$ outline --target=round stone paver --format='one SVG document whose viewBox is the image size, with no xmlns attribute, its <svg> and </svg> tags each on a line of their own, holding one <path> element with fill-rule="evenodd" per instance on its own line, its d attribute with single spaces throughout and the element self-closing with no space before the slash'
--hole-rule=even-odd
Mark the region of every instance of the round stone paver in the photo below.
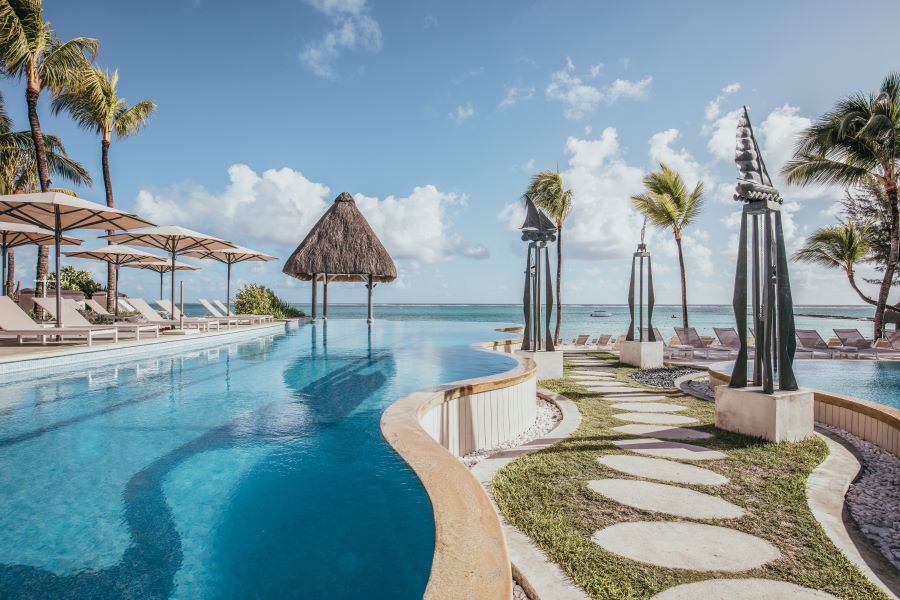
<svg viewBox="0 0 900 600">
<path fill-rule="evenodd" d="M 706 520 L 715 519 L 734 519 L 742 517 L 745 513 L 743 509 L 721 498 L 689 489 L 668 484 L 634 480 L 614 479 L 588 481 L 590 489 L 621 504 L 642 510 L 657 512 L 680 517 Z"/>
<path fill-rule="evenodd" d="M 638 477 L 663 481 L 696 485 L 722 485 L 728 483 L 728 478 L 707 469 L 691 465 L 661 459 L 627 455 L 614 454 L 612 455 L 605 455 L 597 459 L 599 463 L 617 471 Z"/>
<path fill-rule="evenodd" d="M 670 399 L 666 396 L 647 393 L 636 392 L 633 393 L 609 394 L 605 396 L 605 400 L 618 401 L 641 402 L 646 401 L 666 401 Z"/>
<path fill-rule="evenodd" d="M 610 406 L 615 409 L 638 412 L 659 413 L 679 412 L 686 410 L 686 407 L 669 403 L 651 402 L 622 402 Z"/>
<path fill-rule="evenodd" d="M 636 453 L 663 458 L 694 461 L 703 460 L 717 460 L 727 458 L 724 453 L 696 445 L 673 441 L 650 438 L 638 438 L 634 439 L 620 440 L 611 442 L 616 446 Z"/>
<path fill-rule="evenodd" d="M 606 550 L 620 556 L 644 563 L 662 567 L 704 571 L 740 572 L 756 568 L 781 557 L 780 552 L 773 544 L 755 536 L 724 527 L 696 523 L 651 521 L 619 523 L 598 531 L 592 536 L 592 540 Z"/>
<path fill-rule="evenodd" d="M 605 388 L 614 387 L 619 387 L 623 385 L 622 383 L 611 379 L 598 381 L 592 385 L 595 387 L 601 387 Z"/>
<path fill-rule="evenodd" d="M 712 438 L 712 434 L 688 428 L 648 425 L 650 424 L 629 424 L 611 428 L 617 432 L 633 435 L 653 437 L 658 439 L 677 440 L 695 440 Z"/>
<path fill-rule="evenodd" d="M 632 412 L 630 413 L 622 413 L 614 414 L 613 417 L 619 420 L 627 422 L 634 423 L 657 425 L 682 425 L 695 424 L 699 422 L 695 419 L 685 416 L 666 413 L 648 413 Z"/>
<path fill-rule="evenodd" d="M 634 388 L 626 387 L 623 385 L 614 387 L 596 386 L 588 387 L 589 391 L 600 393 L 626 393 L 634 390 Z"/>
<path fill-rule="evenodd" d="M 705 600 L 758 600 L 762 598 L 784 598 L 794 600 L 838 600 L 835 596 L 824 592 L 803 587 L 791 583 L 774 580 L 753 578 L 751 579 L 715 579 L 681 585 L 670 588 L 654 596 L 651 600 L 695 600 L 701 598 Z"/>
</svg>

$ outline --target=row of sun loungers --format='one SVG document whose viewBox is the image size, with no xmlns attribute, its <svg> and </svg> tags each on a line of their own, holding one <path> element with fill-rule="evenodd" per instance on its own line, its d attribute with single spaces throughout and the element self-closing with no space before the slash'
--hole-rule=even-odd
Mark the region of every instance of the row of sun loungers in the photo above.
<svg viewBox="0 0 900 600">
<path fill-rule="evenodd" d="M 92 347 L 94 339 L 102 339 L 118 342 L 121 334 L 127 334 L 136 340 L 148 335 L 158 338 L 162 328 L 186 327 L 208 332 L 213 329 L 218 330 L 224 325 L 228 328 L 242 324 L 256 324 L 275 321 L 272 315 L 234 315 L 222 304 L 217 301 L 215 307 L 204 299 L 201 303 L 210 315 L 209 317 L 185 317 L 166 300 L 155 301 L 169 316 L 163 316 L 140 298 L 119 299 L 119 309 L 140 315 L 143 321 L 119 321 L 101 305 L 92 299 L 85 300 L 85 306 L 107 323 L 94 324 L 83 316 L 74 300 L 64 298 L 61 303 L 61 315 L 57 315 L 56 298 L 35 298 L 34 302 L 52 317 L 53 322 L 37 323 L 8 296 L 0 296 L 0 337 L 15 337 L 19 345 L 30 340 L 45 344 L 50 340 L 80 340 Z M 64 325 L 60 327 L 56 325 L 60 316 Z"/>
</svg>

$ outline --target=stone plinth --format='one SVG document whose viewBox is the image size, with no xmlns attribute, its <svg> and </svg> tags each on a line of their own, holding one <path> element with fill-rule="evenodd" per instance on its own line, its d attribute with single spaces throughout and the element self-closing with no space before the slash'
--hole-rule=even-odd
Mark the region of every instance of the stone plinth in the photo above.
<svg viewBox="0 0 900 600">
<path fill-rule="evenodd" d="M 734 432 L 760 437 L 774 442 L 787 441 L 798 441 L 813 435 L 814 421 L 814 397 L 812 391 L 807 390 L 789 391 L 777 391 L 772 394 L 763 393 L 761 387 L 731 388 L 726 385 L 715 387 L 716 395 L 716 416 L 715 423 L 718 428 Z"/>
<path fill-rule="evenodd" d="M 623 341 L 620 352 L 620 362 L 643 369 L 658 368 L 663 366 L 663 341 L 654 342 L 646 341 Z"/>
<path fill-rule="evenodd" d="M 557 351 L 549 352 L 547 351 L 519 351 L 521 355 L 530 357 L 536 362 L 536 376 L 538 380 L 547 379 L 555 379 L 563 377 L 563 351 Z"/>
</svg>

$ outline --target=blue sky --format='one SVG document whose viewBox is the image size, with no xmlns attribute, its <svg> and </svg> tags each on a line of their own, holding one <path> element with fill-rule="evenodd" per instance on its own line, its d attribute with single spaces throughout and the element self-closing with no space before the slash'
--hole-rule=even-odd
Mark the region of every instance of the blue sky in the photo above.
<svg viewBox="0 0 900 600">
<path fill-rule="evenodd" d="M 728 304 L 731 295 L 737 205 L 730 199 L 735 172 L 731 159 L 736 109 L 747 103 L 771 171 L 790 155 L 794 135 L 845 93 L 874 90 L 896 64 L 900 45 L 890 20 L 871 17 L 891 13 L 892 2 L 865 1 L 853 5 L 865 32 L 847 22 L 848 10 L 840 1 L 755 2 L 752 10 L 719 2 L 508 2 L 336 0 L 280 1 L 186 0 L 149 3 L 45 0 L 45 14 L 63 39 L 82 34 L 100 39 L 99 64 L 120 70 L 120 93 L 131 101 L 151 97 L 160 107 L 147 130 L 112 147 L 112 173 L 117 204 L 163 224 L 181 224 L 280 256 L 276 263 L 235 267 L 235 282 L 263 281 L 291 300 L 308 300 L 308 286 L 281 276 L 281 264 L 337 194 L 351 192 L 395 258 L 401 274 L 397 283 L 378 287 L 377 300 L 395 302 L 518 302 L 524 246 L 514 228 L 520 212 L 519 197 L 536 169 L 560 169 L 576 196 L 566 236 L 565 302 L 624 303 L 628 269 L 641 224 L 627 198 L 640 190 L 640 177 L 661 159 L 707 185 L 707 209 L 685 239 L 690 301 Z M 834 219 L 830 211 L 840 190 L 781 188 L 787 200 L 789 246 L 795 247 L 809 231 Z M 61 135 L 70 153 L 91 169 L 99 183 L 78 192 L 85 198 L 103 201 L 98 139 L 49 112 L 46 97 L 40 109 L 44 129 Z M 795 295 L 800 303 L 856 303 L 842 276 L 795 264 L 792 268 Z M 670 231 L 650 235 L 659 302 L 678 302 L 677 262 Z M 204 261 L 202 270 L 185 276 L 187 297 L 224 295 L 224 268 Z M 0 86 L 16 124 L 26 129 L 22 83 L 5 79 Z M 122 290 L 133 295 L 156 296 L 155 275 L 131 270 L 123 274 Z M 340 302 L 365 301 L 365 290 L 359 285 L 335 285 L 330 298 Z M 19 251 L 18 278 L 30 285 L 33 251 Z"/>
</svg>

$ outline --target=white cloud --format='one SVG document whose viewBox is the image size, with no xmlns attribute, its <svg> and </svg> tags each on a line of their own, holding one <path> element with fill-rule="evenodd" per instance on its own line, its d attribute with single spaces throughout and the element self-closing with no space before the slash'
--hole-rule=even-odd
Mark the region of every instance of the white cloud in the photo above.
<svg viewBox="0 0 900 600">
<path fill-rule="evenodd" d="M 597 78 L 602 72 L 604 66 L 603 63 L 598 63 L 591 66 L 589 71 L 591 78 Z"/>
<path fill-rule="evenodd" d="M 327 185 L 311 181 L 300 172 L 289 168 L 266 170 L 260 175 L 246 165 L 237 164 L 228 168 L 229 183 L 223 192 L 216 194 L 199 185 L 187 183 L 161 189 L 140 189 L 136 202 L 136 211 L 157 223 L 176 223 L 247 245 L 257 243 L 280 246 L 283 252 L 292 251 L 330 205 L 332 193 Z M 483 258 L 489 256 L 485 246 L 470 243 L 451 231 L 451 211 L 465 205 L 465 197 L 440 191 L 432 185 L 417 187 L 406 197 L 389 196 L 383 200 L 359 194 L 355 196 L 360 209 L 394 258 L 431 262 L 456 257 Z"/>
<path fill-rule="evenodd" d="M 723 87 L 721 94 L 711 101 L 708 104 L 705 111 L 705 117 L 708 122 L 716 120 L 720 115 L 722 102 L 729 96 L 739 91 L 741 87 L 740 83 L 733 83 Z"/>
<path fill-rule="evenodd" d="M 655 134 L 649 139 L 649 158 L 654 164 L 663 163 L 679 172 L 690 189 L 700 180 L 704 180 L 708 186 L 711 182 L 701 166 L 685 148 L 676 149 L 671 146 L 680 136 L 679 130 L 672 128 Z"/>
<path fill-rule="evenodd" d="M 457 106 L 456 110 L 448 114 L 449 118 L 453 119 L 459 124 L 469 119 L 475 115 L 475 111 L 472 102 L 467 102 L 464 106 L 462 105 Z"/>
<path fill-rule="evenodd" d="M 529 158 L 526 162 L 515 166 L 515 170 L 523 172 L 530 173 L 534 171 L 535 163 L 535 158 Z"/>
<path fill-rule="evenodd" d="M 546 90 L 546 98 L 553 100 L 557 100 L 563 103 L 565 117 L 571 119 L 578 119 L 593 111 L 601 102 L 612 103 L 622 98 L 639 99 L 646 98 L 652 83 L 652 77 L 647 77 L 638 81 L 618 79 L 604 89 L 584 83 L 581 78 L 577 75 L 574 63 L 567 56 L 565 69 L 552 73 L 551 81 Z"/>
<path fill-rule="evenodd" d="M 361 49 L 376 53 L 382 46 L 382 34 L 378 22 L 370 16 L 367 0 L 307 0 L 311 6 L 326 16 L 330 22 L 331 27 L 320 40 L 307 44 L 300 54 L 301 61 L 316 75 L 328 79 L 336 79 L 335 63 L 343 51 Z"/>
<path fill-rule="evenodd" d="M 513 107 L 521 101 L 526 101 L 533 98 L 535 91 L 535 87 L 508 87 L 505 96 L 498 105 L 498 110 L 502 110 L 506 108 Z"/>
</svg>

